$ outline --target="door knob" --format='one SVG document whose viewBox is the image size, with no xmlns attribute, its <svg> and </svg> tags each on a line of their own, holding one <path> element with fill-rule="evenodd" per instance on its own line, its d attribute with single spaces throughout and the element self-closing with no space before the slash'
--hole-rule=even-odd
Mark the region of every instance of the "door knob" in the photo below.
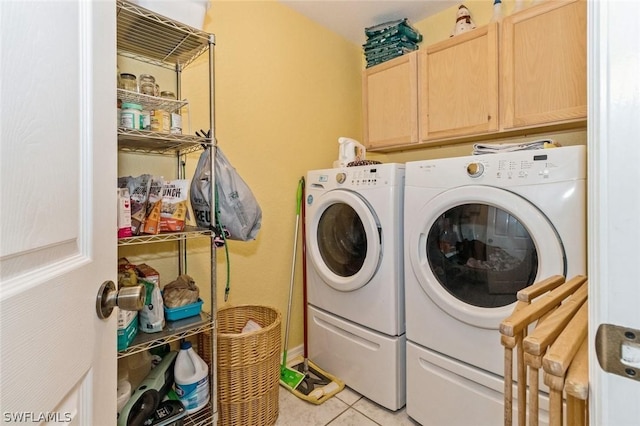
<svg viewBox="0 0 640 426">
<path fill-rule="evenodd" d="M 123 287 L 118 291 L 113 281 L 105 281 L 99 289 L 96 301 L 96 309 L 98 318 L 105 319 L 109 317 L 116 306 L 122 310 L 135 311 L 140 311 L 144 306 L 146 294 L 144 285 L 130 286 Z"/>
</svg>

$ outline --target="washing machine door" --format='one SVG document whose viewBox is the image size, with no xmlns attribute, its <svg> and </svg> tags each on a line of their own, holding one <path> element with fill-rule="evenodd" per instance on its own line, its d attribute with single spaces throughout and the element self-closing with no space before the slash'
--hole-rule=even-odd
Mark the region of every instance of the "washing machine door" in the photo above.
<svg viewBox="0 0 640 426">
<path fill-rule="evenodd" d="M 407 251 L 413 271 L 421 287 L 440 308 L 456 319 L 477 327 L 492 329 L 497 329 L 500 322 L 512 312 L 517 291 L 551 275 L 565 275 L 566 261 L 562 243 L 555 229 L 545 215 L 525 198 L 503 189 L 484 186 L 466 186 L 452 189 L 440 194 L 424 205 L 418 213 L 418 217 L 408 235 L 410 243 Z"/>
<path fill-rule="evenodd" d="M 381 227 L 377 216 L 369 204 L 357 193 L 346 190 L 333 190 L 325 193 L 315 199 L 307 231 L 307 247 L 313 267 L 326 284 L 339 291 L 353 291 L 367 284 L 377 271 L 381 258 Z"/>
</svg>

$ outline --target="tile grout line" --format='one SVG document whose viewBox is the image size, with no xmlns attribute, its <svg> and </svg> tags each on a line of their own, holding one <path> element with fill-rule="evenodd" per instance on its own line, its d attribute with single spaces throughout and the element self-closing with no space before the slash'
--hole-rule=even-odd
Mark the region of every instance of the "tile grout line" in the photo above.
<svg viewBox="0 0 640 426">
<path fill-rule="evenodd" d="M 345 401 L 341 399 L 336 395 L 336 397 L 347 405 L 346 409 L 340 413 L 334 418 L 329 421 L 325 426 L 328 426 L 337 419 L 351 409 L 365 417 L 367 419 L 371 421 L 378 426 L 383 426 L 382 424 L 371 418 L 365 413 L 357 409 L 355 405 L 365 397 L 360 395 L 353 403 L 349 404 Z"/>
</svg>

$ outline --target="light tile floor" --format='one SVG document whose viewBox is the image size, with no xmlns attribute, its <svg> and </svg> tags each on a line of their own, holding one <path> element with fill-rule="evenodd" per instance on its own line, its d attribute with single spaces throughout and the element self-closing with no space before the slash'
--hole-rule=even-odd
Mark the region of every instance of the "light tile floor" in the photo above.
<svg viewBox="0 0 640 426">
<path fill-rule="evenodd" d="M 299 398 L 280 385 L 279 398 L 279 415 L 275 426 L 323 426 L 327 425 L 334 426 L 409 426 L 420 425 L 408 417 L 405 407 L 397 411 L 393 412 L 367 399 L 358 393 L 347 387 L 342 391 L 319 405 L 312 404 Z"/>
</svg>

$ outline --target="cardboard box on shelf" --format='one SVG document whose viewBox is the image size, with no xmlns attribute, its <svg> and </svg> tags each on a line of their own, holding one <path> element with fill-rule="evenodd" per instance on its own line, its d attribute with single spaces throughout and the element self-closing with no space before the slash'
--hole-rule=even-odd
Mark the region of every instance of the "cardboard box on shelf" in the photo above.
<svg viewBox="0 0 640 426">
<path fill-rule="evenodd" d="M 117 320 L 118 325 L 117 328 L 117 350 L 120 351 L 127 349 L 137 334 L 138 326 L 138 311 L 129 311 L 118 309 Z"/>
<path fill-rule="evenodd" d="M 160 287 L 160 277 L 159 272 L 152 267 L 148 265 L 143 263 L 143 264 L 136 265 L 136 270 L 138 276 L 156 284 Z"/>
</svg>

